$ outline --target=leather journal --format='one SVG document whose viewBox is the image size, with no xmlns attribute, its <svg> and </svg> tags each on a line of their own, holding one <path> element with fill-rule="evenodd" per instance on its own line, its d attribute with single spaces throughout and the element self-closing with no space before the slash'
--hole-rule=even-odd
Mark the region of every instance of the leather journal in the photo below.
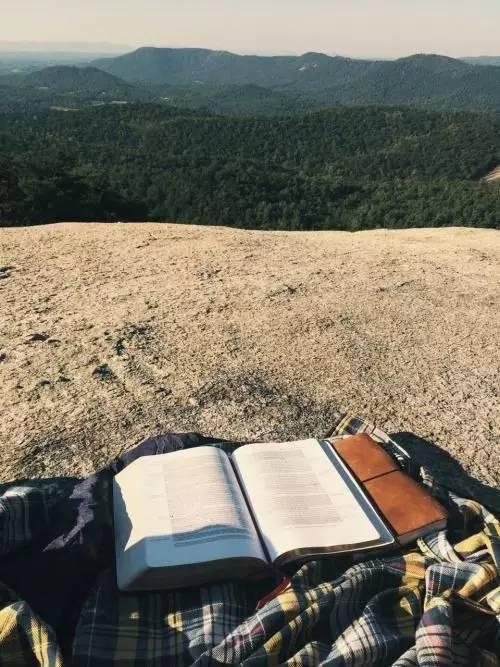
<svg viewBox="0 0 500 667">
<path fill-rule="evenodd" d="M 360 434 L 342 439 L 331 441 L 332 446 L 361 485 L 388 525 L 400 545 L 406 545 L 427 533 L 446 527 L 447 514 L 443 507 L 426 491 L 424 487 L 403 471 L 383 447 L 366 434 Z"/>
</svg>

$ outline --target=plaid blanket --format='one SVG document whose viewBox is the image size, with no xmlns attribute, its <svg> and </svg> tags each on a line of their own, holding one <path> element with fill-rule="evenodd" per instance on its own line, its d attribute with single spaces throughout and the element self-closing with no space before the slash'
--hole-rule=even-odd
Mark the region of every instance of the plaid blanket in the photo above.
<svg viewBox="0 0 500 667">
<path fill-rule="evenodd" d="M 345 558 L 334 557 L 306 563 L 291 577 L 287 587 L 258 609 L 257 601 L 268 593 L 270 584 L 249 585 L 231 581 L 198 589 L 164 593 L 119 594 L 114 577 L 110 492 L 113 475 L 138 457 L 211 443 L 232 452 L 238 445 L 192 434 L 172 435 L 149 439 L 86 480 L 65 479 L 32 481 L 0 488 L 0 618 L 0 665 L 67 665 L 107 667 L 113 665 L 291 665 L 394 665 L 398 667 L 456 665 L 500 665 L 500 521 L 477 502 L 463 499 L 437 484 L 422 470 L 421 480 L 451 513 L 448 529 L 420 540 L 414 549 L 354 564 Z M 339 418 L 332 436 L 366 431 L 381 442 L 388 441 L 383 432 L 357 418 Z"/>
</svg>

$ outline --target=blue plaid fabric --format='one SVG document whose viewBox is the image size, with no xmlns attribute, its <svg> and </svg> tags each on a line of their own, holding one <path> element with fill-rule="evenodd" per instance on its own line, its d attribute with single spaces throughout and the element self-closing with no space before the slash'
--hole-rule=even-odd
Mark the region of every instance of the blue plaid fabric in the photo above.
<svg viewBox="0 0 500 667">
<path fill-rule="evenodd" d="M 197 435 L 172 435 L 150 439 L 86 480 L 59 480 L 19 485 L 0 489 L 0 577 L 6 584 L 0 588 L 0 664 L 101 666 L 124 665 L 243 665 L 247 666 L 382 665 L 440 667 L 455 665 L 500 665 L 500 521 L 475 501 L 462 499 L 438 485 L 422 470 L 420 479 L 450 512 L 448 529 L 419 540 L 413 549 L 353 564 L 346 557 L 332 557 L 306 563 L 291 576 L 288 586 L 259 609 L 256 602 L 268 593 L 270 584 L 227 583 L 174 592 L 123 594 L 117 590 L 114 576 L 110 492 L 113 475 L 140 455 L 161 453 L 210 443 L 232 452 L 238 445 Z M 340 416 L 330 437 L 365 432 L 390 447 L 386 434 L 360 419 Z"/>
</svg>

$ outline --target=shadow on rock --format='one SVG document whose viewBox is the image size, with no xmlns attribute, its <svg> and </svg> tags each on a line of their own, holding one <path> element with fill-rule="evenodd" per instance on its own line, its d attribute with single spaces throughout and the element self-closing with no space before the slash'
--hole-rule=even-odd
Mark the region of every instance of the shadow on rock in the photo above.
<svg viewBox="0 0 500 667">
<path fill-rule="evenodd" d="M 486 485 L 473 477 L 464 469 L 460 463 L 447 452 L 433 442 L 424 439 L 410 432 L 397 432 L 390 434 L 390 437 L 407 451 L 418 466 L 424 466 L 435 479 L 440 484 L 452 490 L 458 495 L 478 501 L 496 514 L 500 514 L 500 490 Z"/>
</svg>

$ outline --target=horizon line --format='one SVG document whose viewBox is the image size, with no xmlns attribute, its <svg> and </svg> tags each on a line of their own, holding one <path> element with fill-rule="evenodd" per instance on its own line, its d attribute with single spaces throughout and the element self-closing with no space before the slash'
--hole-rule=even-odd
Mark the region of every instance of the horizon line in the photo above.
<svg viewBox="0 0 500 667">
<path fill-rule="evenodd" d="M 500 56 L 487 54 L 454 56 L 438 51 L 417 51 L 398 56 L 376 55 L 367 56 L 357 55 L 348 55 L 340 53 L 310 50 L 302 52 L 284 50 L 280 51 L 275 50 L 267 51 L 239 51 L 221 48 L 215 48 L 200 46 L 195 46 L 156 44 L 124 45 L 101 42 L 81 42 L 14 40 L 0 40 L 0 54 L 49 54 L 53 53 L 78 54 L 94 54 L 125 55 L 144 48 L 181 50 L 195 49 L 229 53 L 240 56 L 277 57 L 299 57 L 310 53 L 356 60 L 381 60 L 392 61 L 417 55 L 435 55 L 460 60 L 468 58 L 495 58 Z M 22 45 L 32 47 L 25 50 L 21 49 Z M 8 50 L 3 49 L 8 45 Z"/>
</svg>

